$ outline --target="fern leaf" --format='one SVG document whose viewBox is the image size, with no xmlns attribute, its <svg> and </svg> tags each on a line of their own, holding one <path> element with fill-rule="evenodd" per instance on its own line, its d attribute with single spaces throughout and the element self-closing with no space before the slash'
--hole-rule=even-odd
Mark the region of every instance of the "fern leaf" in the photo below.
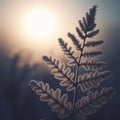
<svg viewBox="0 0 120 120">
<path fill-rule="evenodd" d="M 75 56 L 74 57 L 74 52 L 71 47 L 68 47 L 68 44 L 64 42 L 62 38 L 57 39 L 59 40 L 59 43 L 65 55 L 67 55 L 67 57 L 71 60 L 69 62 L 73 64 L 71 65 L 76 65 L 77 64 L 77 60 Z"/>
<path fill-rule="evenodd" d="M 103 54 L 103 52 L 99 51 L 93 51 L 89 52 L 84 52 L 82 55 L 82 56 L 90 58 L 92 57 L 92 58 Z"/>
<path fill-rule="evenodd" d="M 46 56 L 43 56 L 43 60 L 49 65 L 51 69 L 51 73 L 53 74 L 55 78 L 61 80 L 60 85 L 65 86 L 66 86 L 68 91 L 70 91 L 74 90 L 75 85 L 73 84 L 75 84 L 74 81 L 74 73 L 72 73 L 70 68 L 68 66 L 66 69 L 65 64 L 60 64 L 59 60 L 53 59 L 50 57 L 50 58 Z"/>
<path fill-rule="evenodd" d="M 82 31 L 85 33 L 87 32 L 87 29 L 83 22 L 80 20 L 79 21 L 79 25 Z"/>
<path fill-rule="evenodd" d="M 97 6 L 93 6 L 86 14 L 87 15 L 81 19 L 83 20 L 79 20 L 79 27 L 76 27 L 76 31 L 78 35 L 78 40 L 75 35 L 69 32 L 68 36 L 71 40 L 77 51 L 75 54 L 76 50 L 75 52 L 72 47 L 69 47 L 67 42 L 66 42 L 61 38 L 58 39 L 59 43 L 60 47 L 61 45 L 62 50 L 69 60 L 67 63 L 68 67 L 63 63 L 62 63 L 58 60 L 51 57 L 45 56 L 43 56 L 43 60 L 49 65 L 51 73 L 54 75 L 55 79 L 61 80 L 60 81 L 59 85 L 61 86 L 65 86 L 67 91 L 67 94 L 62 94 L 62 89 L 60 88 L 55 89 L 51 89 L 48 83 L 45 83 L 41 81 L 39 82 L 32 80 L 28 83 L 32 88 L 32 89 L 36 94 L 40 96 L 40 101 L 45 102 L 49 105 L 48 106 L 52 109 L 52 111 L 57 113 L 60 120 L 65 119 L 68 117 L 71 119 L 77 120 L 78 119 L 82 120 L 86 120 L 87 116 L 95 112 L 111 99 L 114 94 L 115 94 L 113 88 L 111 87 L 107 87 L 109 88 L 104 87 L 100 92 L 98 91 L 93 92 L 95 89 L 92 88 L 98 88 L 101 84 L 101 83 L 105 81 L 111 77 L 111 72 L 106 70 L 104 70 L 106 64 L 102 61 L 98 61 L 98 60 L 94 58 L 102 54 L 102 52 L 100 51 L 87 51 L 86 48 L 93 47 L 95 47 L 104 44 L 103 40 L 93 41 L 86 40 L 94 37 L 99 33 L 99 29 L 96 29 L 95 16 L 96 16 Z M 83 97 L 79 94 L 79 90 L 77 89 L 80 89 L 83 94 L 87 92 L 87 95 Z M 70 97 L 71 101 L 68 101 Z M 82 72 L 84 74 L 79 74 Z M 79 41 L 82 40 L 84 41 Z M 82 67 L 83 69 L 80 68 Z M 74 72 L 71 71 L 73 70 Z M 82 70 L 81 72 L 79 71 Z"/>
<path fill-rule="evenodd" d="M 31 80 L 29 83 L 29 84 L 32 88 L 33 92 L 34 90 L 36 94 L 40 96 L 40 100 L 44 102 L 47 102 L 50 107 L 51 107 L 53 112 L 57 112 L 58 113 L 58 117 L 62 119 L 70 116 L 71 104 L 71 102 L 68 102 L 68 96 L 67 94 L 61 95 L 61 90 L 58 88 L 55 90 L 49 88 L 49 84 L 47 83 L 41 82 L 43 81 L 38 82 L 34 80 Z"/>
<path fill-rule="evenodd" d="M 85 17 L 83 17 L 83 21 L 84 25 L 86 28 L 87 29 L 88 22 Z"/>
<path fill-rule="evenodd" d="M 84 40 L 85 38 L 85 37 L 82 33 L 80 29 L 77 27 L 76 26 L 76 31 L 79 37 Z"/>
<path fill-rule="evenodd" d="M 91 71 L 102 70 L 105 66 L 106 65 L 105 62 L 101 61 L 99 61 L 96 59 L 91 59 L 89 60 L 89 59 L 85 61 L 86 62 L 81 63 L 82 67 L 87 71 Z"/>
<path fill-rule="evenodd" d="M 68 33 L 68 37 L 70 37 L 74 45 L 75 45 L 77 50 L 81 50 L 81 45 L 74 35 L 70 33 Z"/>
<path fill-rule="evenodd" d="M 96 27 L 96 23 L 94 23 L 87 28 L 87 32 L 94 30 Z"/>
<path fill-rule="evenodd" d="M 80 85 L 81 90 L 84 92 L 89 90 L 95 87 L 98 87 L 100 84 L 101 83 L 106 80 L 110 78 L 111 76 L 111 72 L 109 71 L 104 71 L 100 72 L 99 70 L 99 72 L 96 71 L 94 72 L 85 73 L 85 74 L 79 76 L 78 85 L 79 87 Z"/>
<path fill-rule="evenodd" d="M 74 66 L 80 63 L 77 62 L 79 61 L 79 57 L 75 57 L 75 61 L 71 60 L 69 60 L 67 64 L 69 65 L 67 66 Z"/>
<path fill-rule="evenodd" d="M 91 38 L 95 36 L 99 33 L 99 30 L 94 30 L 96 31 L 89 32 L 86 37 Z"/>
<path fill-rule="evenodd" d="M 97 10 L 97 6 L 92 6 L 94 7 L 90 9 L 89 12 L 86 13 L 86 17 L 87 25 L 87 32 L 94 30 L 96 26 L 95 19 L 96 12 Z"/>
<path fill-rule="evenodd" d="M 103 40 L 98 40 L 100 41 L 92 41 L 86 42 L 85 46 L 88 47 L 94 47 L 100 45 L 104 43 Z"/>
<path fill-rule="evenodd" d="M 88 92 L 86 97 L 83 97 L 79 100 L 78 101 L 76 104 L 76 111 L 74 112 L 79 113 L 79 115 L 83 114 L 86 115 L 86 116 L 91 114 L 94 113 L 105 104 L 109 101 L 107 100 L 110 100 L 115 93 L 113 88 L 111 87 L 107 87 L 109 88 L 104 87 L 101 91 L 101 92 L 96 91 L 94 92 L 90 91 Z"/>
<path fill-rule="evenodd" d="M 96 25 L 95 21 L 95 17 L 97 9 L 97 6 L 92 6 L 94 7 L 90 9 L 89 12 L 86 13 L 86 17 L 83 17 L 83 18 L 82 22 L 80 19 L 79 21 L 79 25 L 81 29 L 84 33 L 86 33 L 95 29 Z M 93 34 L 95 34 L 95 32 L 93 33 L 92 31 L 91 34 L 88 35 L 88 37 L 93 36 Z M 97 30 L 96 32 L 98 32 Z"/>
</svg>

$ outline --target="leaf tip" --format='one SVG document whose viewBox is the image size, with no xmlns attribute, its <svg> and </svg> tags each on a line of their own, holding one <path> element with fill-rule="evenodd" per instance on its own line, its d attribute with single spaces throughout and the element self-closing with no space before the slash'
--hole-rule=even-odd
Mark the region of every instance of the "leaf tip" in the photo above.
<svg viewBox="0 0 120 120">
<path fill-rule="evenodd" d="M 41 58 L 45 61 L 48 61 L 50 59 L 46 56 L 44 56 Z"/>
</svg>

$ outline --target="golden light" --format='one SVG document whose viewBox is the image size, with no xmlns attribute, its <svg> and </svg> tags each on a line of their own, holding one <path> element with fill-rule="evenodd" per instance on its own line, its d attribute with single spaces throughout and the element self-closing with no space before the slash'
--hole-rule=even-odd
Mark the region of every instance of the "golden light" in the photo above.
<svg viewBox="0 0 120 120">
<path fill-rule="evenodd" d="M 43 37 L 51 35 L 55 30 L 56 26 L 56 22 L 54 16 L 49 11 L 45 10 L 37 9 L 38 10 L 34 10 L 29 12 L 25 15 L 25 20 L 24 24 L 25 22 L 24 28 L 25 26 L 25 30 L 30 36 L 37 37 Z"/>
</svg>

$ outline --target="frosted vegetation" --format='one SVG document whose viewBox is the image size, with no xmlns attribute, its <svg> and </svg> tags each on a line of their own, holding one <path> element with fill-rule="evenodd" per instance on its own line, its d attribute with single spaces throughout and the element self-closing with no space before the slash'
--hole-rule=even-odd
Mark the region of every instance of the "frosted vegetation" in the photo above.
<svg viewBox="0 0 120 120">
<path fill-rule="evenodd" d="M 98 50 L 94 50 L 93 48 L 101 45 L 105 42 L 102 40 L 93 40 L 95 36 L 99 33 L 99 29 L 96 28 L 97 24 L 95 22 L 95 18 L 96 14 L 97 6 L 93 6 L 79 22 L 79 27 L 76 27 L 76 32 L 78 35 L 78 37 L 71 33 L 68 33 L 68 37 L 72 42 L 75 47 L 75 49 L 74 50 L 72 46 L 71 48 L 67 42 L 66 42 L 61 38 L 58 39 L 59 45 L 61 48 L 67 59 L 67 63 L 63 63 L 56 59 L 48 56 L 43 56 L 43 60 L 47 63 L 50 69 L 51 73 L 54 77 L 55 79 L 55 83 L 58 79 L 60 87 L 55 89 L 53 85 L 52 89 L 49 84 L 50 79 L 48 83 L 46 82 L 33 80 L 29 81 L 29 85 L 31 86 L 33 91 L 38 95 L 40 96 L 40 101 L 45 102 L 49 105 L 48 106 L 52 109 L 52 111 L 57 113 L 58 119 L 73 120 L 83 120 L 87 119 L 87 116 L 94 113 L 106 103 L 115 93 L 114 94 L 114 89 L 110 86 L 106 86 L 101 84 L 107 80 L 111 77 L 111 72 L 106 69 L 106 63 L 103 61 L 99 61 L 99 56 L 102 55 L 102 52 Z M 64 92 L 62 88 L 66 88 Z M 92 48 L 91 50 L 88 48 Z"/>
</svg>

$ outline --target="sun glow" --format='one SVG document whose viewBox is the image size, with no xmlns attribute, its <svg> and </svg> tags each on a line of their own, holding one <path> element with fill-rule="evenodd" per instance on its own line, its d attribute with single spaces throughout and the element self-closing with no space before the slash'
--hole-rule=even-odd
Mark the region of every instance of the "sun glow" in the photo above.
<svg viewBox="0 0 120 120">
<path fill-rule="evenodd" d="M 56 22 L 54 17 L 53 16 L 49 11 L 37 9 L 38 10 L 34 10 L 28 13 L 27 14 L 25 17 L 25 23 L 24 21 L 25 25 L 25 29 L 27 33 L 28 32 L 30 36 L 37 37 L 43 37 L 51 35 L 55 30 L 56 26 Z"/>
</svg>

